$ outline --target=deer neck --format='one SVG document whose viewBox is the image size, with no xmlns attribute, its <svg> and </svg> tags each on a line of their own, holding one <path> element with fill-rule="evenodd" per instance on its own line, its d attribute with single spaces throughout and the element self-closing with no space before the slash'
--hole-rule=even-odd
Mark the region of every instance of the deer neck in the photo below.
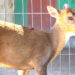
<svg viewBox="0 0 75 75">
<path fill-rule="evenodd" d="M 54 50 L 53 53 L 54 51 L 53 55 L 53 59 L 52 57 L 51 61 L 55 59 L 56 57 L 64 47 L 66 44 L 66 34 L 60 26 L 59 24 L 55 24 L 54 27 L 50 32 L 50 37 L 52 45 L 52 50 Z"/>
<path fill-rule="evenodd" d="M 53 48 L 55 48 L 55 50 L 60 49 L 61 50 L 66 44 L 66 33 L 62 30 L 64 29 L 60 29 L 62 28 L 58 25 L 60 24 L 55 24 L 54 27 L 50 32 L 53 45 Z"/>
</svg>

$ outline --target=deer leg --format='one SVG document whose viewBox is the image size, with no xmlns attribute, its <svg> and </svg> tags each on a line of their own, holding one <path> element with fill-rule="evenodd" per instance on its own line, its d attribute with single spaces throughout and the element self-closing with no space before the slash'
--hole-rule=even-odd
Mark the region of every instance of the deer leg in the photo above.
<svg viewBox="0 0 75 75">
<path fill-rule="evenodd" d="M 25 71 L 23 70 L 18 70 L 18 75 L 25 75 Z"/>
<path fill-rule="evenodd" d="M 28 75 L 29 71 L 30 70 L 18 70 L 18 75 Z"/>
<path fill-rule="evenodd" d="M 28 74 L 30 70 L 25 70 L 25 75 L 29 75 Z"/>
<path fill-rule="evenodd" d="M 47 68 L 45 67 L 41 67 L 40 69 L 36 69 L 36 71 L 37 75 L 47 75 Z"/>
</svg>

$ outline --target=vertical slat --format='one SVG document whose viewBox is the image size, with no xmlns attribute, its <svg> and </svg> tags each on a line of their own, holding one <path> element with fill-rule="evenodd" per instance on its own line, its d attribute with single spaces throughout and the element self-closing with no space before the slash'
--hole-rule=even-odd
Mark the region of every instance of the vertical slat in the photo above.
<svg viewBox="0 0 75 75">
<path fill-rule="evenodd" d="M 42 6 L 42 1 L 44 0 L 40 0 L 40 6 L 41 18 L 41 30 L 43 30 L 42 19 L 42 11 L 43 7 Z"/>
<path fill-rule="evenodd" d="M 43 30 L 47 30 L 47 32 L 50 28 L 50 15 L 48 14 L 43 14 L 42 17 L 42 22 Z M 47 1 L 43 0 L 42 3 L 42 13 L 48 13 L 47 8 L 47 7 L 49 4 L 49 0 L 45 0 Z"/>
<path fill-rule="evenodd" d="M 32 27 L 33 23 L 32 25 L 32 14 L 29 14 L 28 17 L 28 26 L 31 27 Z M 31 7 L 32 9 L 31 4 L 31 0 L 28 0 L 28 13 L 32 13 L 32 10 Z"/>
<path fill-rule="evenodd" d="M 28 13 L 28 0 L 23 0 L 24 2 L 24 13 Z M 25 14 L 24 17 L 24 26 L 27 26 L 28 24 L 28 14 Z"/>
<path fill-rule="evenodd" d="M 35 0 L 33 0 L 33 13 L 35 13 L 34 17 L 33 17 L 33 20 L 34 20 L 34 28 L 36 28 L 36 29 L 41 29 L 41 14 L 38 14 L 38 13 L 41 13 L 40 7 L 41 5 L 40 5 L 40 0 L 37 0 L 35 1 Z M 36 13 L 37 13 L 37 14 Z"/>
<path fill-rule="evenodd" d="M 51 3 L 52 6 L 56 8 L 57 8 L 57 0 L 52 0 Z M 51 24 L 53 25 L 51 25 L 52 27 L 55 23 L 55 18 L 51 18 L 52 20 Z"/>
<path fill-rule="evenodd" d="M 22 13 L 22 0 L 15 0 L 15 13 Z M 18 24 L 22 24 L 22 19 L 23 21 L 22 14 L 15 14 L 15 23 Z"/>
<path fill-rule="evenodd" d="M 25 14 L 25 13 L 28 13 L 28 0 L 15 0 L 15 12 L 14 13 L 15 13 L 15 22 L 16 24 L 20 24 L 26 26 L 28 25 L 28 14 Z M 25 14 L 25 15 L 24 14 Z"/>
<path fill-rule="evenodd" d="M 23 19 L 22 24 L 24 27 L 24 0 L 22 0 L 22 21 Z"/>
<path fill-rule="evenodd" d="M 31 7 L 32 19 L 32 27 L 34 27 L 34 23 L 33 14 L 33 0 L 31 0 Z"/>
<path fill-rule="evenodd" d="M 75 9 L 75 0 L 69 0 L 69 4 L 71 8 Z"/>
<path fill-rule="evenodd" d="M 13 22 L 14 20 L 14 14 L 9 14 L 14 12 L 14 0 L 4 0 L 0 0 L 0 20 L 5 20 L 5 15 L 6 15 L 6 20 L 10 22 Z M 3 2 L 5 1 L 5 3 Z M 7 14 L 5 14 L 6 12 Z M 5 8 L 6 8 L 6 9 L 5 10 Z"/>
</svg>

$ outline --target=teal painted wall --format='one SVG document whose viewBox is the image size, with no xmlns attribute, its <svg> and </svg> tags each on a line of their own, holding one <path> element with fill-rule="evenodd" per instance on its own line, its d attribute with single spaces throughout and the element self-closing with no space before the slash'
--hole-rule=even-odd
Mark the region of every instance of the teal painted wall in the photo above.
<svg viewBox="0 0 75 75">
<path fill-rule="evenodd" d="M 71 8 L 75 9 L 75 0 L 57 0 L 57 8 L 59 9 L 63 9 L 64 4 L 67 3 L 69 4 Z M 60 4 L 60 5 L 59 6 L 59 4 Z"/>
<path fill-rule="evenodd" d="M 22 3 L 22 0 L 15 0 L 15 10 L 14 13 L 15 13 L 15 22 L 16 24 L 24 25 L 24 26 L 27 26 L 28 23 L 28 15 L 27 14 L 22 14 L 22 13 L 27 13 L 28 12 L 28 0 L 23 0 L 23 3 Z M 24 9 L 23 8 L 24 8 Z M 23 11 L 24 10 L 24 11 Z"/>
</svg>

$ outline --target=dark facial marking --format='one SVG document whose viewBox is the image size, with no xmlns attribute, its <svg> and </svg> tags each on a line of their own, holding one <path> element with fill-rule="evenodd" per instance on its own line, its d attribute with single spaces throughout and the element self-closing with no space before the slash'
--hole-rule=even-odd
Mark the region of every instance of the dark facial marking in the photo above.
<svg viewBox="0 0 75 75">
<path fill-rule="evenodd" d="M 73 18 L 72 17 L 68 17 L 69 20 L 73 20 Z"/>
</svg>

